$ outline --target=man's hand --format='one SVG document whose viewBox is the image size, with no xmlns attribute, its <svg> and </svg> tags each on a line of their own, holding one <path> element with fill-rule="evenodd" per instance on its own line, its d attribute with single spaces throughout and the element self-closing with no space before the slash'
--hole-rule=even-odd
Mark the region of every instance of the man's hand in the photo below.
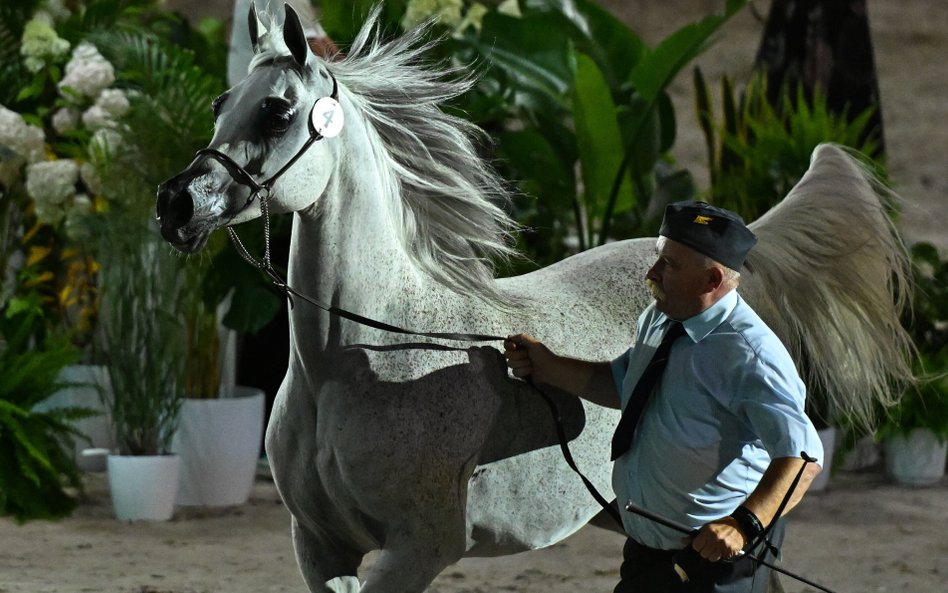
<svg viewBox="0 0 948 593">
<path fill-rule="evenodd" d="M 691 542 L 691 546 L 698 552 L 701 557 L 711 562 L 715 562 L 732 558 L 738 554 L 746 544 L 746 539 L 735 520 L 731 517 L 725 517 L 719 520 L 714 521 L 703 526 Z"/>
<path fill-rule="evenodd" d="M 507 338 L 504 342 L 506 360 L 514 375 L 519 378 L 525 378 L 530 377 L 538 383 L 549 383 L 551 378 L 549 374 L 552 367 L 555 363 L 556 355 L 541 342 L 526 334 L 518 334 Z"/>
<path fill-rule="evenodd" d="M 536 339 L 526 334 L 519 334 L 508 337 L 504 343 L 507 364 L 517 378 L 529 378 L 536 383 L 555 387 L 596 404 L 612 408 L 619 408 L 619 396 L 613 381 L 609 362 L 600 363 L 581 360 L 558 355 Z"/>
</svg>

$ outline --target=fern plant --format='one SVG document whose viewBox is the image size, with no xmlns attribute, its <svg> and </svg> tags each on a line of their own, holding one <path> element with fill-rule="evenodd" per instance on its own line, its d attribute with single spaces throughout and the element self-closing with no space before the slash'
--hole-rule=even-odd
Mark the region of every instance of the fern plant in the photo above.
<svg viewBox="0 0 948 593">
<path fill-rule="evenodd" d="M 821 142 L 832 142 L 852 148 L 864 154 L 874 154 L 878 141 L 871 136 L 863 140 L 874 110 L 870 107 L 850 120 L 846 114 L 836 115 L 829 110 L 825 96 L 817 90 L 809 97 L 802 86 L 782 92 L 777 106 L 772 106 L 767 97 L 766 78 L 760 75 L 754 76 L 741 94 L 737 95 L 732 82 L 725 76 L 721 82 L 721 116 L 715 119 L 710 90 L 699 68 L 694 71 L 694 84 L 699 122 L 705 137 L 711 183 L 705 199 L 719 206 L 736 211 L 747 220 L 754 220 L 780 201 L 799 180 L 808 168 L 812 152 Z"/>
<path fill-rule="evenodd" d="M 92 410 L 74 407 L 54 408 L 44 412 L 35 411 L 36 407 L 66 385 L 57 380 L 58 372 L 66 365 L 76 363 L 80 352 L 66 340 L 51 338 L 39 344 L 31 337 L 36 334 L 34 326 L 42 321 L 34 310 L 13 311 L 8 304 L 0 313 L 0 516 L 11 516 L 20 522 L 35 519 L 52 519 L 68 515 L 76 504 L 75 493 L 82 490 L 82 482 L 73 455 L 75 439 L 82 437 L 73 426 L 74 421 L 94 415 Z"/>
</svg>

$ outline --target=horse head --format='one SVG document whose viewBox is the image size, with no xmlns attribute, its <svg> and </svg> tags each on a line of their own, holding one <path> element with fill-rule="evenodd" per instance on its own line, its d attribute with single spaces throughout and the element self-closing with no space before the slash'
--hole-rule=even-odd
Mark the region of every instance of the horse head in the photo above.
<svg viewBox="0 0 948 593">
<path fill-rule="evenodd" d="M 287 4 L 281 39 L 268 32 L 251 4 L 249 19 L 254 56 L 248 77 L 214 100 L 215 130 L 210 146 L 201 150 L 185 170 L 162 183 L 158 188 L 156 210 L 162 236 L 178 249 L 189 253 L 201 250 L 211 232 L 221 227 L 240 223 L 261 216 L 263 200 L 270 212 L 298 211 L 314 203 L 326 186 L 335 160 L 334 149 L 320 139 L 337 135 L 342 129 L 343 113 L 338 101 L 338 84 L 310 49 L 297 13 Z"/>
</svg>

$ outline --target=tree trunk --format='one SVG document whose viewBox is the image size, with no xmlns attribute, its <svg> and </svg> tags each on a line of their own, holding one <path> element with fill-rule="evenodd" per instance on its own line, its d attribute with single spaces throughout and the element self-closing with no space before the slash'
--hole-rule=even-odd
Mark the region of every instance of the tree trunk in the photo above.
<svg viewBox="0 0 948 593">
<path fill-rule="evenodd" d="M 816 88 L 826 97 L 829 109 L 836 114 L 846 113 L 850 120 L 872 105 L 876 109 L 862 140 L 873 136 L 879 141 L 876 156 L 884 155 L 884 140 L 880 98 L 867 12 L 866 0 L 773 0 L 754 68 L 767 74 L 769 100 L 775 105 L 783 87 L 793 89 L 801 82 L 810 97 Z"/>
</svg>

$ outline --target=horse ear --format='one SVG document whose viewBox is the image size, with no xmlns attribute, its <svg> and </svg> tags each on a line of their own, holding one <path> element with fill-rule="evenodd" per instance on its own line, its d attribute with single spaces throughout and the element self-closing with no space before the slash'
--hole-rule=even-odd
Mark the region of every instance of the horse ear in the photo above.
<svg viewBox="0 0 948 593">
<path fill-rule="evenodd" d="M 248 17 L 248 26 L 252 50 L 255 54 L 258 49 L 258 41 L 261 34 L 266 32 L 266 29 L 260 21 L 258 17 L 254 2 L 251 2 L 250 5 Z"/>
<path fill-rule="evenodd" d="M 285 17 L 283 31 L 284 39 L 286 44 L 294 58 L 301 66 L 305 65 L 310 49 L 303 28 L 301 21 L 296 11 L 287 3 L 285 6 Z"/>
</svg>

